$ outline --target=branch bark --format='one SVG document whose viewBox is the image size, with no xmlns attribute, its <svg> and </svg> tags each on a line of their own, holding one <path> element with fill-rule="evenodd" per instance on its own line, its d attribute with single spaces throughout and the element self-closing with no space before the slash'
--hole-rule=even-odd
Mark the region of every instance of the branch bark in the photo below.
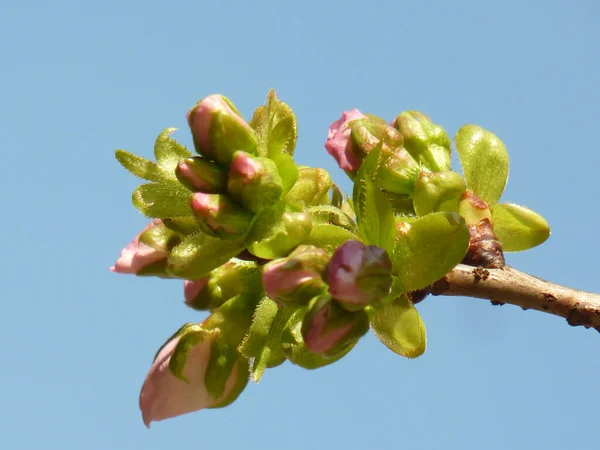
<svg viewBox="0 0 600 450">
<path fill-rule="evenodd" d="M 488 269 L 460 264 L 434 284 L 431 291 L 432 295 L 465 296 L 490 300 L 495 305 L 511 304 L 519 306 L 525 310 L 532 309 L 556 315 L 565 318 L 570 326 L 583 326 L 587 328 L 593 328 L 600 332 L 600 295 L 590 293 L 561 286 L 524 273 L 507 266 L 497 269 Z"/>
</svg>

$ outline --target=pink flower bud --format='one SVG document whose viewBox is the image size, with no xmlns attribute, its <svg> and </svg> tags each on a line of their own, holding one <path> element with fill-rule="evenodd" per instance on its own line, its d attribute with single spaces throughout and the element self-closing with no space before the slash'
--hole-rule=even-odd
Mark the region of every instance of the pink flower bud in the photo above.
<svg viewBox="0 0 600 450">
<path fill-rule="evenodd" d="M 267 158 L 261 158 L 252 156 L 246 152 L 239 151 L 234 153 L 231 163 L 227 185 L 228 193 L 235 199 L 241 202 L 241 204 L 251 211 L 256 212 L 260 209 L 274 204 L 279 201 L 283 193 L 283 184 L 277 168 L 274 162 Z"/>
<path fill-rule="evenodd" d="M 266 292 L 269 297 L 280 304 L 299 304 L 306 303 L 324 290 L 325 284 L 321 277 L 321 273 L 325 267 L 329 258 L 325 251 L 313 246 L 301 245 L 287 257 L 273 261 L 264 266 L 263 273 L 263 284 Z"/>
<path fill-rule="evenodd" d="M 351 139 L 351 131 L 349 124 L 354 120 L 366 118 L 357 108 L 350 111 L 344 111 L 342 117 L 331 125 L 329 129 L 328 136 L 325 146 L 328 153 L 335 158 L 340 168 L 351 173 L 357 171 L 361 164 L 361 160 L 353 147 L 353 143 Z"/>
<path fill-rule="evenodd" d="M 164 227 L 160 219 L 153 219 L 141 232 L 137 234 L 131 242 L 121 251 L 120 256 L 114 265 L 108 269 L 115 273 L 132 274 L 138 274 L 150 266 L 159 261 L 164 260 L 168 257 L 168 250 L 165 248 L 157 248 L 140 241 L 140 237 L 147 231 L 157 227 Z"/>
<path fill-rule="evenodd" d="M 225 192 L 227 183 L 227 171 L 216 164 L 200 157 L 194 157 L 185 159 L 180 161 L 175 169 L 175 173 L 179 181 L 189 189 L 195 192 L 214 193 L 220 193 Z"/>
<path fill-rule="evenodd" d="M 329 293 L 341 306 L 350 311 L 358 310 L 388 295 L 392 281 L 391 274 L 392 264 L 385 250 L 375 246 L 367 246 L 357 241 L 349 240 L 335 251 L 327 267 L 327 279 L 329 286 Z"/>
<path fill-rule="evenodd" d="M 233 105 L 226 97 L 219 95 L 212 95 L 197 103 L 187 114 L 187 118 L 192 134 L 196 150 L 203 156 L 210 158 L 223 165 L 228 166 L 235 151 L 243 150 L 249 153 L 254 153 L 257 145 L 257 139 L 253 129 L 247 124 Z"/>
<path fill-rule="evenodd" d="M 219 237 L 242 235 L 248 228 L 252 218 L 252 214 L 248 211 L 235 203 L 231 198 L 224 194 L 214 194 L 196 193 L 192 195 L 191 206 L 200 225 L 213 232 Z"/>
<path fill-rule="evenodd" d="M 343 309 L 328 296 L 322 295 L 311 301 L 302 323 L 302 334 L 306 347 L 313 353 L 334 357 L 337 353 L 343 353 L 348 345 L 354 345 L 358 339 L 368 331 L 369 326 L 368 317 L 365 311 L 350 312 Z"/>
<path fill-rule="evenodd" d="M 219 336 L 219 330 L 207 331 L 187 350 L 182 372 L 183 377 L 186 381 L 174 375 L 170 367 L 171 359 L 180 340 L 185 336 L 185 332 L 176 336 L 160 349 L 146 377 L 140 393 L 139 403 L 144 423 L 149 428 L 151 421 L 157 421 L 181 415 L 206 408 L 218 407 L 233 401 L 241 391 L 247 380 L 247 363 L 241 358 L 236 362 L 227 377 L 223 394 L 219 398 L 214 398 L 207 389 L 205 381 L 207 370 L 211 362 L 211 353 L 214 348 L 213 344 Z"/>
</svg>

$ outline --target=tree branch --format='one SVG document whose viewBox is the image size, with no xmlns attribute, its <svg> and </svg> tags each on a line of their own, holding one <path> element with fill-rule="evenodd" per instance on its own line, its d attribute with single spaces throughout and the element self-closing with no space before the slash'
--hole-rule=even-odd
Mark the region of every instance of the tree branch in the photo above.
<svg viewBox="0 0 600 450">
<path fill-rule="evenodd" d="M 494 305 L 511 304 L 519 306 L 525 310 L 532 309 L 556 315 L 565 318 L 571 326 L 583 326 L 587 328 L 593 328 L 600 332 L 600 295 L 590 293 L 564 287 L 535 277 L 506 266 L 499 269 L 487 269 L 460 264 L 443 278 L 434 283 L 431 291 L 433 295 L 464 296 L 490 300 Z"/>
</svg>

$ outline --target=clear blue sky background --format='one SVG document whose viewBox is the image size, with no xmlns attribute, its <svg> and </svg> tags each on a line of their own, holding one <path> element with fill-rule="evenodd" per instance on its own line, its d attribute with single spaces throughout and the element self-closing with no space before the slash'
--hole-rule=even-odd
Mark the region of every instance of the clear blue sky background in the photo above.
<svg viewBox="0 0 600 450">
<path fill-rule="evenodd" d="M 545 245 L 523 254 L 509 254 L 509 265 L 566 285 L 599 292 L 598 259 L 598 137 L 600 6 L 595 1 L 301 1 L 35 1 L 5 2 L 0 8 L 0 127 L 2 131 L 2 304 L 0 338 L 4 346 L 0 374 L 0 448 L 7 449 L 283 449 L 596 449 L 600 369 L 600 334 L 570 327 L 562 319 L 509 306 L 493 307 L 483 300 L 431 297 L 418 306 L 428 327 L 428 352 L 414 362 L 394 355 L 369 334 L 347 358 L 315 373 L 287 364 L 269 372 L 227 409 L 203 411 L 144 427 L 138 408 L 138 391 L 157 347 L 183 323 L 203 318 L 183 305 L 181 283 L 114 275 L 107 270 L 122 249 L 147 221 L 132 208 L 129 195 L 138 183 L 114 161 L 114 149 L 123 148 L 150 158 L 155 137 L 165 127 L 178 127 L 177 140 L 190 145 L 184 113 L 200 98 L 216 92 L 228 95 L 248 118 L 272 86 L 296 110 L 300 133 L 297 151 L 298 162 L 326 167 L 347 190 L 351 186 L 323 149 L 328 125 L 352 107 L 390 119 L 404 109 L 421 109 L 452 134 L 464 123 L 478 123 L 502 137 L 511 155 L 511 173 L 504 199 L 528 205 L 549 219 L 553 235 Z"/>
</svg>

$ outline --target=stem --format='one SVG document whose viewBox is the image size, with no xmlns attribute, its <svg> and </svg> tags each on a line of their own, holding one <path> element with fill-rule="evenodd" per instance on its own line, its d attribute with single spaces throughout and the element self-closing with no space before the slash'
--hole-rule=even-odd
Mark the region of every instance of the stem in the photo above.
<svg viewBox="0 0 600 450">
<path fill-rule="evenodd" d="M 513 304 L 519 306 L 524 310 L 532 309 L 556 315 L 565 318 L 570 326 L 583 326 L 587 328 L 594 328 L 600 332 L 600 295 L 590 293 L 561 286 L 524 273 L 507 266 L 497 269 L 487 269 L 459 264 L 443 278 L 434 283 L 430 293 L 434 295 L 465 296 L 490 300 L 493 305 Z"/>
</svg>

